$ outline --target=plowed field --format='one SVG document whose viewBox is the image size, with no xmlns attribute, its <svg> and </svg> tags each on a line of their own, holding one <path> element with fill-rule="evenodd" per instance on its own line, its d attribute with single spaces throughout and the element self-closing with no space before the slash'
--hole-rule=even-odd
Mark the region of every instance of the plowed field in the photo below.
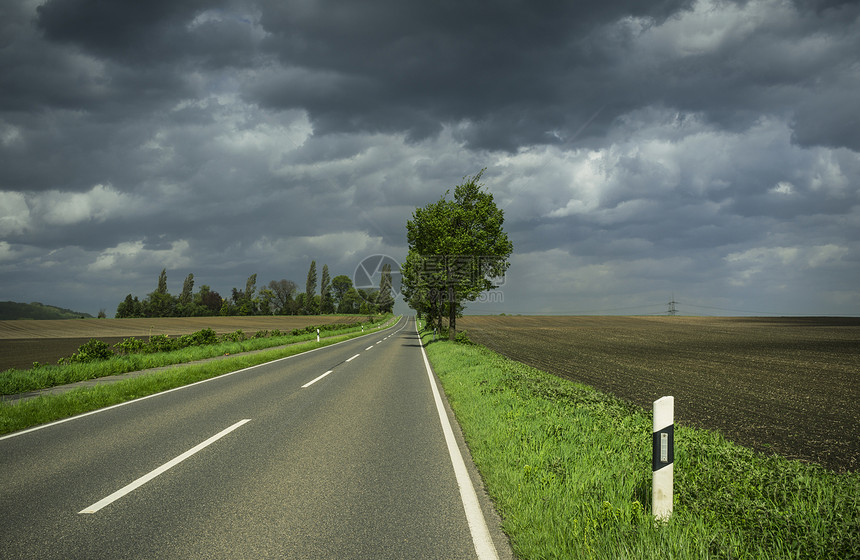
<svg viewBox="0 0 860 560">
<path fill-rule="evenodd" d="M 675 422 L 719 431 L 732 441 L 761 451 L 818 463 L 838 471 L 857 471 L 860 466 L 860 318 L 727 318 L 683 317 L 466 317 L 457 322 L 460 329 L 467 329 L 469 338 L 513 359 L 615 395 L 647 408 L 662 395 L 675 396 Z"/>
<path fill-rule="evenodd" d="M 36 361 L 47 364 L 54 363 L 60 358 L 70 356 L 79 346 L 92 338 L 96 338 L 111 345 L 131 336 L 141 338 L 161 334 L 176 336 L 192 333 L 208 327 L 220 334 L 242 330 L 248 337 L 261 330 L 275 330 L 286 331 L 311 325 L 358 322 L 367 320 L 367 316 L 344 315 L 340 316 L 280 316 L 224 317 L 103 319 L 59 320 L 28 320 L 0 321 L 0 371 L 12 368 L 28 369 Z"/>
</svg>

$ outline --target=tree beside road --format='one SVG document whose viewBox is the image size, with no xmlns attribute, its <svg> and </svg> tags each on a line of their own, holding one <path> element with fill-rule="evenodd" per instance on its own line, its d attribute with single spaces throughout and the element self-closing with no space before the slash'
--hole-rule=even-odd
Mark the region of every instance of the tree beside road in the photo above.
<svg viewBox="0 0 860 560">
<path fill-rule="evenodd" d="M 475 300 L 481 293 L 498 287 L 497 280 L 503 277 L 510 264 L 508 260 L 514 247 L 503 229 L 504 213 L 495 203 L 493 195 L 480 184 L 483 170 L 471 177 L 464 178 L 463 183 L 455 187 L 453 199 L 448 201 L 449 190 L 437 201 L 415 210 L 412 219 L 407 222 L 408 255 L 401 267 L 403 296 L 407 303 L 421 315 L 427 317 L 441 327 L 443 317 L 447 317 L 449 339 L 454 340 L 456 336 L 456 318 L 462 315 L 463 303 Z"/>
</svg>

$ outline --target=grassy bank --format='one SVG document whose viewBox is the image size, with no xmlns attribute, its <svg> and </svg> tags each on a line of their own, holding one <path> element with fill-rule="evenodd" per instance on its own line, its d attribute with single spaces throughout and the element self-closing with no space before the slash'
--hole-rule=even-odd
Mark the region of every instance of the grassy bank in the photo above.
<svg viewBox="0 0 860 560">
<path fill-rule="evenodd" d="M 285 347 L 275 348 L 257 353 L 227 357 L 202 364 L 184 365 L 112 383 L 73 390 L 63 394 L 42 396 L 15 403 L 0 403 L 0 434 L 4 434 L 98 409 L 171 389 L 241 369 L 297 354 L 360 336 L 364 334 L 360 329 L 356 331 L 323 339 L 317 343 L 315 335 L 313 340 Z M 386 323 L 377 323 L 380 327 Z"/>
<path fill-rule="evenodd" d="M 308 341 L 316 339 L 316 333 L 306 332 L 301 334 L 289 334 L 228 340 L 201 346 L 193 346 L 165 352 L 141 353 L 114 356 L 108 359 L 84 363 L 69 363 L 54 365 L 43 365 L 26 370 L 12 369 L 0 372 L 0 395 L 10 395 L 118 374 L 195 361 L 214 357 L 241 353 Z M 338 328 L 337 334 L 360 333 L 363 329 L 376 328 L 390 318 L 386 317 L 373 323 L 356 323 L 348 326 L 332 325 Z M 326 337 L 332 336 L 332 332 L 324 331 L 321 336 Z M 227 337 L 237 333 L 230 333 Z"/>
<path fill-rule="evenodd" d="M 836 474 L 814 465 L 758 454 L 708 431 L 675 426 L 675 510 L 670 521 L 656 524 L 650 512 L 651 460 L 651 414 L 632 404 L 504 358 L 482 347 L 440 341 L 429 344 L 426 351 L 462 427 L 473 456 L 518 555 L 525 559 L 564 558 L 774 558 L 860 558 L 860 473 Z"/>
</svg>

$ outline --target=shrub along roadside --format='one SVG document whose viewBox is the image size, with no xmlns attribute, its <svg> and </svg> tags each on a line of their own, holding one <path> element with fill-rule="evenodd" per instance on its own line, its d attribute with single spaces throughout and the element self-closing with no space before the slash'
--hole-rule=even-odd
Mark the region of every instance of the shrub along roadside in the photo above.
<svg viewBox="0 0 860 560">
<path fill-rule="evenodd" d="M 0 403 L 0 435 L 58 420 L 178 387 L 234 371 L 330 345 L 367 334 L 360 330 L 324 339 L 317 343 L 315 339 L 299 344 L 267 350 L 259 353 L 234 356 L 201 364 L 186 365 L 164 370 L 117 382 L 74 390 L 56 395 L 46 395 L 14 403 Z"/>
<path fill-rule="evenodd" d="M 731 443 L 714 432 L 675 425 L 675 510 L 667 523 L 656 523 L 650 513 L 651 459 L 651 413 L 627 402 L 494 354 L 484 347 L 440 341 L 427 345 L 427 353 L 461 426 L 474 459 L 520 558 L 860 558 L 860 473 L 836 474 L 820 467 L 775 456 L 765 456 Z M 425 344 L 434 337 L 425 335 Z"/>
<path fill-rule="evenodd" d="M 261 331 L 248 339 L 241 330 L 217 337 L 212 329 L 204 329 L 195 333 L 172 339 L 162 335 L 154 335 L 146 342 L 130 337 L 115 345 L 122 355 L 114 354 L 108 345 L 95 339 L 86 343 L 65 363 L 54 366 L 38 365 L 29 370 L 7 370 L 0 373 L 0 395 L 12 395 L 90 379 L 188 362 L 230 354 L 234 354 L 316 339 L 316 327 L 307 327 L 286 333 Z M 380 323 L 377 319 L 371 322 L 328 325 L 319 327 L 322 332 L 358 332 L 362 329 Z"/>
</svg>

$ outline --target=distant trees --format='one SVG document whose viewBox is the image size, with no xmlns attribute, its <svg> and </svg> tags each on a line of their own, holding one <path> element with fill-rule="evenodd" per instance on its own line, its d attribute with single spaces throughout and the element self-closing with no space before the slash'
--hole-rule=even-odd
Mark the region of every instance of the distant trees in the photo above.
<svg viewBox="0 0 860 560">
<path fill-rule="evenodd" d="M 193 294 L 192 295 L 194 284 L 194 277 L 191 272 L 186 278 L 183 284 L 183 288 L 181 293 L 178 299 L 178 303 L 180 306 L 184 305 L 188 305 L 193 302 L 192 298 Z"/>
<path fill-rule="evenodd" d="M 117 307 L 115 318 L 119 318 L 144 317 L 142 305 L 136 296 L 133 297 L 132 294 L 128 294 L 123 302 L 121 302 Z"/>
<path fill-rule="evenodd" d="M 331 284 L 329 270 L 327 265 L 323 265 L 322 273 L 320 283 L 320 297 L 319 314 L 327 314 L 334 313 L 335 310 L 331 293 Z"/>
<path fill-rule="evenodd" d="M 189 274 L 184 281 L 182 291 L 179 296 L 172 296 L 167 289 L 167 278 L 166 269 L 163 269 L 159 276 L 156 290 L 148 295 L 143 301 L 129 293 L 117 307 L 115 318 L 193 316 L 209 316 L 216 315 L 222 310 L 223 300 L 217 292 L 213 292 L 208 285 L 202 285 L 197 294 L 193 294 L 194 280 L 193 274 Z"/>
<path fill-rule="evenodd" d="M 204 284 L 200 288 L 199 292 L 194 297 L 194 302 L 198 311 L 197 315 L 204 316 L 217 315 L 223 305 L 223 300 L 219 293 L 211 291 L 210 287 Z"/>
<path fill-rule="evenodd" d="M 267 314 L 280 315 L 292 315 L 297 313 L 297 307 L 294 299 L 294 295 L 297 289 L 297 285 L 294 282 L 284 279 L 276 281 L 272 279 L 267 288 L 261 290 L 262 298 L 264 303 L 263 307 Z"/>
<path fill-rule="evenodd" d="M 308 272 L 306 282 L 306 288 L 303 300 L 303 308 L 306 315 L 316 314 L 318 308 L 315 304 L 315 298 L 317 281 L 316 264 L 315 260 L 312 260 Z"/>
<path fill-rule="evenodd" d="M 350 286 L 344 297 L 338 307 L 338 313 L 349 314 L 361 313 L 361 307 L 364 302 L 364 300 L 359 293 L 354 287 Z"/>
<path fill-rule="evenodd" d="M 202 308 L 195 300 L 193 292 L 194 284 L 194 278 L 193 274 L 188 274 L 183 284 L 183 288 L 181 293 L 177 300 L 176 315 L 181 316 L 201 316 L 206 314 L 206 309 Z"/>
<path fill-rule="evenodd" d="M 160 274 L 158 280 L 158 284 L 156 292 L 160 294 L 164 294 L 168 293 L 167 286 L 167 280 L 166 269 L 163 269 Z"/>
<path fill-rule="evenodd" d="M 343 303 L 347 293 L 353 286 L 352 281 L 347 275 L 338 275 L 331 280 L 331 295 L 333 306 L 338 313 L 345 313 L 339 309 Z"/>
<path fill-rule="evenodd" d="M 387 263 L 382 266 L 379 290 L 377 294 L 376 304 L 381 312 L 386 313 L 393 311 L 394 299 L 392 292 L 392 282 L 391 265 Z"/>
<path fill-rule="evenodd" d="M 320 294 L 316 295 L 317 285 L 316 261 L 312 261 L 308 273 L 305 293 L 298 293 L 296 283 L 286 279 L 269 281 L 267 287 L 257 290 L 257 273 L 248 277 L 244 289 L 232 288 L 230 298 L 222 298 L 218 292 L 212 291 L 209 285 L 204 284 L 194 293 L 194 274 L 187 274 L 180 295 L 174 296 L 168 292 L 166 268 L 159 275 L 156 289 L 141 300 L 130 293 L 117 305 L 115 318 L 144 317 L 262 315 L 288 315 L 329 313 L 374 315 L 379 312 L 390 312 L 393 305 L 393 298 L 386 297 L 380 306 L 378 291 L 356 290 L 349 276 L 340 275 L 331 279 L 328 265 L 323 265 L 320 286 Z M 381 281 L 380 293 L 384 284 L 390 286 L 390 273 L 388 279 Z M 386 304 L 391 298 L 391 305 Z"/>
<path fill-rule="evenodd" d="M 240 291 L 235 288 L 232 291 L 232 302 L 235 309 L 231 315 L 237 315 L 246 316 L 259 314 L 260 308 L 260 301 L 256 296 L 256 280 L 257 276 L 255 272 L 246 280 L 246 286 L 244 291 Z"/>
<path fill-rule="evenodd" d="M 175 316 L 177 300 L 167 292 L 167 280 L 166 269 L 163 269 L 160 274 L 156 290 L 148 295 L 144 303 L 143 309 L 145 317 L 168 317 Z"/>
</svg>

